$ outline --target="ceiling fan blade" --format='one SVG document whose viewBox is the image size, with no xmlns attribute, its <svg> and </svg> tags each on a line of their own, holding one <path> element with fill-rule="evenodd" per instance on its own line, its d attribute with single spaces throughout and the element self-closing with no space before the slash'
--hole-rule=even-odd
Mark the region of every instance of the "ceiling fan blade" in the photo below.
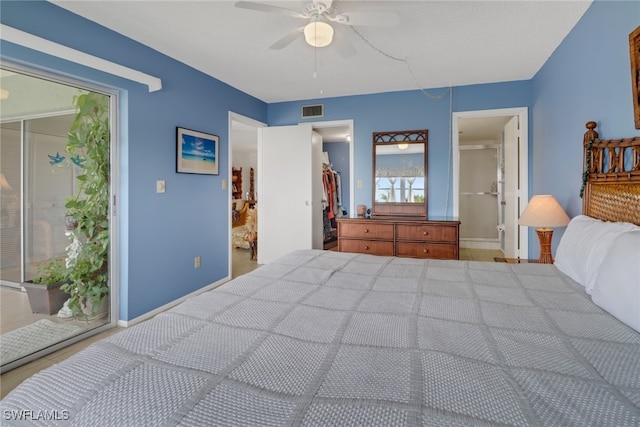
<svg viewBox="0 0 640 427">
<path fill-rule="evenodd" d="M 346 37 L 343 36 L 339 31 L 334 29 L 334 34 L 332 44 L 334 47 L 343 58 L 348 58 L 353 56 L 356 54 L 356 50 Z"/>
<path fill-rule="evenodd" d="M 399 25 L 400 21 L 399 15 L 395 12 L 380 12 L 372 11 L 370 12 L 350 12 L 342 13 L 330 19 L 334 21 L 342 24 L 360 26 L 395 26 Z"/>
<path fill-rule="evenodd" d="M 306 19 L 308 17 L 301 12 L 294 10 L 266 4 L 248 1 L 239 1 L 235 3 L 235 7 L 262 12 L 274 13 L 282 15 L 292 16 L 293 17 Z"/>
<path fill-rule="evenodd" d="M 270 49 L 278 50 L 282 49 L 290 44 L 298 38 L 303 35 L 304 27 L 300 27 L 288 33 L 270 46 Z"/>
</svg>

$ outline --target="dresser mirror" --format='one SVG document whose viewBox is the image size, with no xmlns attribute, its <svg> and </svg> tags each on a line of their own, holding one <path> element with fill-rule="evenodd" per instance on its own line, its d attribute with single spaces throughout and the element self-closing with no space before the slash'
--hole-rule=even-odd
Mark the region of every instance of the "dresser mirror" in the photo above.
<svg viewBox="0 0 640 427">
<path fill-rule="evenodd" d="M 372 217 L 378 217 L 398 216 L 422 218 L 427 218 L 427 172 L 428 130 L 414 130 L 412 131 L 378 132 L 373 133 L 373 196 Z"/>
</svg>

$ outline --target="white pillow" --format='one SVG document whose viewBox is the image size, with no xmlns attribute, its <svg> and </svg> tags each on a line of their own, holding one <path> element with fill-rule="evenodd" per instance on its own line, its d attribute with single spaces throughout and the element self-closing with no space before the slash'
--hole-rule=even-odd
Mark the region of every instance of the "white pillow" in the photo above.
<svg viewBox="0 0 640 427">
<path fill-rule="evenodd" d="M 592 294 L 593 302 L 640 333 L 640 230 L 623 233 L 617 237 L 603 261 L 596 279 Z"/>
<path fill-rule="evenodd" d="M 591 293 L 602 261 L 611 247 L 613 240 L 623 232 L 635 230 L 640 230 L 640 227 L 630 223 L 618 222 L 606 222 L 583 215 L 578 215 L 571 220 L 565 231 L 557 248 L 555 262 L 556 267 L 580 284 L 585 287 L 587 293 Z"/>
</svg>

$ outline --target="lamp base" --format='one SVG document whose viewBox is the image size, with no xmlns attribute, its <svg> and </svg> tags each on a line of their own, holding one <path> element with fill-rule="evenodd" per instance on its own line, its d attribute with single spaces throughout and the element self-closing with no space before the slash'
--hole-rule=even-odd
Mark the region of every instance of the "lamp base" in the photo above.
<svg viewBox="0 0 640 427">
<path fill-rule="evenodd" d="M 538 263 L 545 264 L 553 264 L 554 261 L 552 255 L 551 246 L 553 230 L 550 228 L 537 228 L 536 232 L 538 236 L 540 244 L 540 255 Z"/>
</svg>

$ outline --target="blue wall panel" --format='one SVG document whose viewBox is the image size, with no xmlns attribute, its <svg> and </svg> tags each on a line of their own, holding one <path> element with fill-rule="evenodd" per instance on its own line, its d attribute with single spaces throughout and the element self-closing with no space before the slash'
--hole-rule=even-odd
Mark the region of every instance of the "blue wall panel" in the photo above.
<svg viewBox="0 0 640 427">
<path fill-rule="evenodd" d="M 120 152 L 119 196 L 120 252 L 120 320 L 130 320 L 230 275 L 227 263 L 230 245 L 228 239 L 228 190 L 222 190 L 222 180 L 228 177 L 228 111 L 232 111 L 265 122 L 267 110 L 265 103 L 149 48 L 46 2 L 3 2 L 0 15 L 1 23 L 161 78 L 164 89 L 150 94 L 145 86 L 5 42 L 1 44 L 3 60 L 18 62 L 117 89 L 121 96 L 119 148 Z M 219 176 L 176 174 L 176 125 L 218 135 L 220 139 L 220 172 Z M 166 194 L 155 194 L 155 181 L 166 180 Z M 194 269 L 194 256 L 201 256 L 202 268 Z"/>
<path fill-rule="evenodd" d="M 269 105 L 143 45 L 43 1 L 23 2 L 1 1 L 0 20 L 4 24 L 162 78 L 163 90 L 152 94 L 142 85 L 1 41 L 2 60 L 23 63 L 117 90 L 120 96 L 119 179 L 120 271 L 120 319 L 130 320 L 228 275 L 228 192 L 221 189 L 221 181 L 228 176 L 228 114 L 230 110 L 273 126 L 301 123 L 300 106 L 317 102 L 325 104 L 325 120 L 354 119 L 355 178 L 364 184 L 355 190 L 355 204 L 371 205 L 372 183 L 372 132 L 429 128 L 429 215 L 438 216 L 451 215 L 450 121 L 452 112 L 519 107 L 529 107 L 530 131 L 530 182 L 532 194 L 553 193 L 571 216 L 580 212 L 581 140 L 586 120 L 597 120 L 603 138 L 623 137 L 639 134 L 633 124 L 629 66 L 628 35 L 640 22 L 640 1 L 596 1 L 532 80 L 454 87 L 451 95 L 446 88 L 431 89 L 428 93 L 442 97 L 428 97 L 419 90 L 279 103 Z M 180 126 L 220 135 L 221 159 L 219 176 L 175 174 L 175 126 Z M 155 194 L 155 180 L 166 179 L 167 193 Z M 202 256 L 202 268 L 193 269 L 193 257 Z M 537 242 L 533 233 L 530 255 L 537 256 Z M 557 246 L 561 229 L 553 240 Z"/>
<path fill-rule="evenodd" d="M 586 121 L 596 120 L 601 137 L 606 139 L 628 137 L 640 134 L 634 127 L 632 97 L 629 46 L 628 36 L 640 23 L 640 1 L 595 1 L 533 79 L 533 117 L 532 164 L 533 194 L 553 194 L 571 217 L 581 213 L 581 201 L 579 194 L 582 177 L 582 141 Z M 553 241 L 555 248 L 559 242 L 564 229 L 557 229 Z M 536 240 L 535 251 L 539 254 Z"/>
<path fill-rule="evenodd" d="M 279 103 L 268 105 L 269 125 L 289 125 L 306 121 L 301 118 L 301 105 L 320 103 L 325 105 L 323 121 L 354 119 L 355 181 L 362 180 L 363 186 L 355 189 L 355 205 L 363 204 L 369 207 L 372 201 L 372 133 L 382 131 L 429 129 L 428 162 L 429 173 L 428 191 L 429 215 L 433 217 L 451 216 L 453 209 L 451 198 L 450 138 L 451 112 L 519 107 L 530 107 L 531 99 L 531 81 L 525 81 L 458 87 L 454 87 L 451 97 L 448 88 L 431 89 L 427 92 L 434 97 L 429 97 L 419 90 Z M 307 121 L 320 121 L 315 118 Z"/>
</svg>

